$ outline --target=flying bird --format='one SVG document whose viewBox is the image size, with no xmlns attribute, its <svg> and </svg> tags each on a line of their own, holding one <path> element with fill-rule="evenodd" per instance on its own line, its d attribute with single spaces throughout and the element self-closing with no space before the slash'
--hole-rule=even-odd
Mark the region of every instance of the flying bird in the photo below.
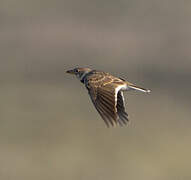
<svg viewBox="0 0 191 180">
<path fill-rule="evenodd" d="M 76 75 L 77 78 L 84 84 L 87 89 L 91 99 L 96 109 L 104 121 L 107 126 L 107 127 L 119 125 L 122 126 L 127 124 L 129 120 L 128 119 L 128 115 L 125 109 L 125 104 L 124 100 L 123 91 L 134 90 L 140 91 L 145 93 L 149 93 L 151 91 L 150 90 L 139 87 L 134 84 L 127 81 L 121 78 L 118 78 L 113 76 L 106 72 L 95 70 L 93 70 L 89 68 L 74 68 L 74 69 L 66 71 L 67 73 Z"/>
</svg>

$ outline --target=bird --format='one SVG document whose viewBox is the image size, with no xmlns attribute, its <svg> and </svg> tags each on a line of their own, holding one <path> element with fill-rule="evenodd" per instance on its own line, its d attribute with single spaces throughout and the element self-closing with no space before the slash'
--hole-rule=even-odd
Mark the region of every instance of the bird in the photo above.
<svg viewBox="0 0 191 180">
<path fill-rule="evenodd" d="M 98 112 L 105 123 L 107 127 L 114 127 L 118 125 L 120 126 L 124 126 L 128 124 L 129 119 L 128 118 L 128 114 L 126 111 L 124 98 L 123 93 L 125 91 L 133 90 L 140 91 L 145 93 L 149 93 L 150 91 L 151 90 L 147 89 L 137 86 L 136 85 L 125 80 L 125 79 L 116 77 L 107 72 L 96 70 L 90 68 L 84 67 L 79 67 L 69 70 L 67 70 L 66 73 L 72 74 L 76 76 L 80 81 L 80 82 L 84 84 L 87 89 L 92 102 Z"/>
</svg>

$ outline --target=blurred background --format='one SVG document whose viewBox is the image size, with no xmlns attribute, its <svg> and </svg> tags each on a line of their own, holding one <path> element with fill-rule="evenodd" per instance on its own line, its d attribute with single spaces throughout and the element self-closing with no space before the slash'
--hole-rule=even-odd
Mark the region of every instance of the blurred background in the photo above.
<svg viewBox="0 0 191 180">
<path fill-rule="evenodd" d="M 129 179 L 134 180 L 191 180 L 191 127 L 190 114 L 191 100 L 190 96 L 191 86 L 191 1 L 169 0 L 159 1 L 147 0 L 143 1 L 133 0 L 99 0 L 93 1 L 83 0 L 79 1 L 75 0 L 53 1 L 36 0 L 32 1 L 25 0 L 1 0 L 0 5 L 0 180 L 50 180 L 54 179 L 81 180 L 114 180 L 118 179 L 123 180 Z M 126 107 L 129 114 L 130 123 L 128 127 L 107 128 L 93 106 L 85 88 L 76 78 L 65 73 L 65 71 L 77 66 L 84 66 L 106 71 L 144 87 L 153 90 L 150 95 L 134 92 L 125 93 Z"/>
</svg>

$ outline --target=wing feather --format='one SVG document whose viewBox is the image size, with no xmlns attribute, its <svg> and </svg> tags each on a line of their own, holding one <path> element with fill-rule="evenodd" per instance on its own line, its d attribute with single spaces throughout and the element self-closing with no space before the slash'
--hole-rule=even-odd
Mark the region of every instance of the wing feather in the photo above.
<svg viewBox="0 0 191 180">
<path fill-rule="evenodd" d="M 114 126 L 115 125 L 113 121 L 113 118 L 111 114 L 111 111 L 110 111 L 104 106 L 100 103 L 98 103 L 97 106 L 102 112 L 104 116 L 105 116 L 112 126 Z"/>
<path fill-rule="evenodd" d="M 126 123 L 130 120 L 128 120 L 128 115 L 125 111 L 124 101 L 123 92 L 119 91 L 117 95 L 117 113 L 119 117 L 123 122 L 124 124 L 128 124 Z"/>
<path fill-rule="evenodd" d="M 92 75 L 93 76 L 88 78 L 86 86 L 89 92 L 89 94 L 94 105 L 96 109 L 104 121 L 107 126 L 107 127 L 112 126 L 114 126 L 118 124 L 121 126 L 126 125 L 128 121 L 128 115 L 125 111 L 124 100 L 123 94 L 118 87 L 122 80 L 118 79 L 112 79 L 112 76 L 108 75 L 109 74 L 104 74 L 101 72 L 96 72 L 96 76 Z M 102 74 L 97 74 L 97 73 L 101 73 Z"/>
</svg>

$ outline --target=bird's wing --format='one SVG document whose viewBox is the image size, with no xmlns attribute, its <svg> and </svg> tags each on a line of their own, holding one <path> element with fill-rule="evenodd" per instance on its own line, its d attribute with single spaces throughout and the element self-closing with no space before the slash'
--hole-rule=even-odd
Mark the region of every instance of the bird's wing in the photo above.
<svg viewBox="0 0 191 180">
<path fill-rule="evenodd" d="M 115 100 L 115 96 L 114 91 L 107 91 L 106 89 L 98 87 L 96 90 L 94 88 L 90 88 L 89 90 L 89 94 L 94 105 L 97 110 L 105 122 L 108 127 L 109 127 L 109 125 L 115 126 L 115 125 L 117 122 L 117 112 Z"/>
<path fill-rule="evenodd" d="M 125 105 L 123 93 L 122 91 L 119 91 L 117 95 L 117 107 L 116 105 L 117 109 L 117 113 L 119 117 L 119 118 L 122 122 L 122 124 L 127 124 L 128 120 L 128 115 L 125 110 Z"/>
<path fill-rule="evenodd" d="M 108 127 L 111 125 L 114 126 L 118 124 L 122 126 L 123 125 L 127 124 L 128 119 L 127 118 L 127 114 L 125 111 L 123 94 L 119 90 L 116 85 L 111 83 L 107 83 L 106 85 L 98 86 L 97 87 L 94 85 L 89 84 L 89 89 L 88 87 L 89 94 L 94 105 L 97 110 L 105 122 Z"/>
</svg>

